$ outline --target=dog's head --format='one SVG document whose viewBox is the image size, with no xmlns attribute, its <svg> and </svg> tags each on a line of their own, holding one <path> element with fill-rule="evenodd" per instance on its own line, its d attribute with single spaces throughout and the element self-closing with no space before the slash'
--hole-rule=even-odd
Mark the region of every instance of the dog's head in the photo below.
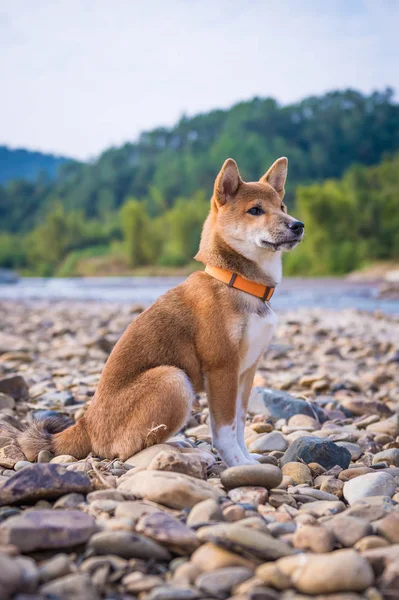
<svg viewBox="0 0 399 600">
<path fill-rule="evenodd" d="M 285 192 L 284 188 L 287 174 L 288 161 L 284 157 L 278 159 L 258 182 L 247 183 L 242 180 L 236 162 L 232 159 L 227 159 L 224 164 L 216 179 L 212 198 L 213 208 L 216 212 L 216 227 L 219 234 L 234 249 L 249 257 L 253 254 L 254 250 L 264 249 L 271 251 L 287 251 L 292 249 L 302 240 L 304 233 L 304 224 L 288 214 L 283 200 Z"/>
</svg>

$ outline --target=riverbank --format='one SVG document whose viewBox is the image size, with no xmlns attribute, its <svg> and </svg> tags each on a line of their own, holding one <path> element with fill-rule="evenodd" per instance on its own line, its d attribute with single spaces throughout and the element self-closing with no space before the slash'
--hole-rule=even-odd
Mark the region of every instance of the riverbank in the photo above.
<svg viewBox="0 0 399 600">
<path fill-rule="evenodd" d="M 45 450 L 31 466 L 14 443 L 23 424 L 41 411 L 55 410 L 74 420 L 81 418 L 91 401 L 104 364 L 114 343 L 142 308 L 127 303 L 0 301 L 0 597 L 21 598 L 20 593 L 40 598 L 143 600 L 295 600 L 341 598 L 352 600 L 394 600 L 398 594 L 399 536 L 399 375 L 398 362 L 399 316 L 350 310 L 333 311 L 316 309 L 285 311 L 280 315 L 277 334 L 257 371 L 246 430 L 247 448 L 262 455 L 261 464 L 228 470 L 212 447 L 206 396 L 197 397 L 188 425 L 169 444 L 143 451 L 124 462 L 92 457 L 79 461 L 72 456 L 54 457 Z"/>
</svg>

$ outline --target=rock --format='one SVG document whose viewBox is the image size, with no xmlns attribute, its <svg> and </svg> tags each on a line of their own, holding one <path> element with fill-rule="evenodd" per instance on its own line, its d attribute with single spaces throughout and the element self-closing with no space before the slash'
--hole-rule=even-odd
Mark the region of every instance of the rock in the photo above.
<svg viewBox="0 0 399 600">
<path fill-rule="evenodd" d="M 376 433 L 389 435 L 395 438 L 399 433 L 399 418 L 398 414 L 388 418 L 384 420 L 371 424 L 367 426 L 367 430 L 371 431 Z"/>
<path fill-rule="evenodd" d="M 308 549 L 315 553 L 324 553 L 331 552 L 335 546 L 335 537 L 329 530 L 321 526 L 303 525 L 296 530 L 293 539 L 293 544 L 296 549 L 306 550 Z"/>
<path fill-rule="evenodd" d="M 251 452 L 270 452 L 275 450 L 284 452 L 287 448 L 288 444 L 282 434 L 276 431 L 272 432 L 258 435 L 248 446 L 248 450 Z"/>
<path fill-rule="evenodd" d="M 62 496 L 57 499 L 53 506 L 54 509 L 74 509 L 78 508 L 85 503 L 85 495 L 78 493 L 71 493 Z"/>
<path fill-rule="evenodd" d="M 20 587 L 22 576 L 22 567 L 13 558 L 6 555 L 7 554 L 0 553 L 0 598 L 4 598 L 6 600 L 14 595 Z"/>
<path fill-rule="evenodd" d="M 294 484 L 312 484 L 312 477 L 311 472 L 308 466 L 302 463 L 296 462 L 288 462 L 282 467 L 282 471 L 283 475 L 291 478 Z"/>
<path fill-rule="evenodd" d="M 344 482 L 338 479 L 331 478 L 326 481 L 323 482 L 320 487 L 320 490 L 328 493 L 333 494 L 339 498 L 342 498 L 343 494 L 343 492 Z"/>
<path fill-rule="evenodd" d="M 206 479 L 207 467 L 206 461 L 200 455 L 178 453 L 174 451 L 170 452 L 161 451 L 154 457 L 148 467 L 149 470 L 171 471 L 181 473 L 201 479 Z"/>
<path fill-rule="evenodd" d="M 353 547 L 358 541 L 372 533 L 372 529 L 370 525 L 367 521 L 360 519 L 356 517 L 343 515 L 342 514 L 328 520 L 323 523 L 323 526 L 332 533 L 338 542 L 345 547 Z"/>
<path fill-rule="evenodd" d="M 395 479 L 384 471 L 362 475 L 346 482 L 343 490 L 343 494 L 348 503 L 352 505 L 357 501 L 370 496 L 387 496 L 391 497 L 395 493 L 396 487 Z"/>
<path fill-rule="evenodd" d="M 310 416 L 305 414 L 296 414 L 291 417 L 288 422 L 288 427 L 296 429 L 303 429 L 308 431 L 312 431 L 318 429 L 320 425 L 318 420 L 314 416 Z"/>
<path fill-rule="evenodd" d="M 153 504 L 143 501 L 126 501 L 119 503 L 115 510 L 115 518 L 128 518 L 135 524 L 138 520 L 144 516 L 153 514 L 159 512 L 162 507 L 159 505 Z"/>
<path fill-rule="evenodd" d="M 169 552 L 164 548 L 155 542 L 139 534 L 120 531 L 105 531 L 93 535 L 90 540 L 88 545 L 91 550 L 100 555 L 114 554 L 123 558 L 129 559 L 133 558 L 152 559 L 163 561 L 167 561 L 171 558 Z"/>
<path fill-rule="evenodd" d="M 354 545 L 354 549 L 361 553 L 371 549 L 383 547 L 387 547 L 389 545 L 388 541 L 381 537 L 376 535 L 370 535 L 361 539 Z"/>
<path fill-rule="evenodd" d="M 192 587 L 186 586 L 185 587 L 179 586 L 167 585 L 163 585 L 152 589 L 150 593 L 146 596 L 146 600 L 197 600 L 203 596 L 198 590 Z"/>
<path fill-rule="evenodd" d="M 0 378 L 0 392 L 7 395 L 12 397 L 15 401 L 23 400 L 27 400 L 29 397 L 29 389 L 23 377 L 19 375 L 14 375 Z"/>
<path fill-rule="evenodd" d="M 373 525 L 378 534 L 382 536 L 386 539 L 393 544 L 399 544 L 399 513 L 396 509 L 396 511 L 392 512 L 380 520 L 374 522 Z"/>
<path fill-rule="evenodd" d="M 13 444 L 8 444 L 0 449 L 0 466 L 8 468 L 13 468 L 17 462 L 26 460 L 26 458 L 22 451 L 19 447 Z"/>
<path fill-rule="evenodd" d="M 191 554 L 199 545 L 196 534 L 188 527 L 176 518 L 164 512 L 159 512 L 144 516 L 139 520 L 135 527 L 136 531 L 166 546 L 174 553 L 184 555 Z"/>
<path fill-rule="evenodd" d="M 204 543 L 195 551 L 191 557 L 191 562 L 195 565 L 202 571 L 207 572 L 226 567 L 247 567 L 251 569 L 254 567 L 254 563 L 250 560 L 236 553 L 230 551 L 211 543 Z"/>
<path fill-rule="evenodd" d="M 268 494 L 266 488 L 261 487 L 249 486 L 240 487 L 234 488 L 227 494 L 235 503 L 247 504 L 251 504 L 257 506 L 260 504 L 265 504 Z"/>
<path fill-rule="evenodd" d="M 354 551 L 345 549 L 326 554 L 322 554 L 306 555 L 301 557 L 301 564 L 293 571 L 292 580 L 296 589 L 306 594 L 330 594 L 344 592 L 362 592 L 372 585 L 374 581 L 374 574 L 367 560 Z"/>
<path fill-rule="evenodd" d="M 277 487 L 282 482 L 282 474 L 280 468 L 267 464 L 260 464 L 254 465 L 250 465 L 230 467 L 221 474 L 221 482 L 224 488 L 228 490 L 234 488 L 244 486 L 258 486 L 270 489 Z"/>
<path fill-rule="evenodd" d="M 38 500 L 42 498 L 57 498 L 69 492 L 86 493 L 90 491 L 91 485 L 89 478 L 84 473 L 72 472 L 68 471 L 62 466 L 43 463 L 44 464 L 35 464 L 18 472 L 5 483 L 1 488 L 0 505 L 20 503 Z"/>
<path fill-rule="evenodd" d="M 330 469 L 337 465 L 344 469 L 348 468 L 351 460 L 351 456 L 349 452 L 346 448 L 341 448 L 331 441 L 327 439 L 323 439 L 305 436 L 294 441 L 285 453 L 281 460 L 283 466 L 289 462 L 301 460 L 308 464 L 314 462 L 316 462 L 325 468 Z"/>
<path fill-rule="evenodd" d="M 249 579 L 252 575 L 253 571 L 244 567 L 226 567 L 228 568 L 217 569 L 211 572 L 204 573 L 198 576 L 194 584 L 202 591 L 210 596 L 219 598 L 220 596 L 225 597 L 230 592 L 233 587 Z"/>
<path fill-rule="evenodd" d="M 0 410 L 5 409 L 9 409 L 11 410 L 15 408 L 15 402 L 14 398 L 6 394 L 0 392 Z"/>
<path fill-rule="evenodd" d="M 16 545 L 22 552 L 29 552 L 34 550 L 56 548 L 72 547 L 85 542 L 93 532 L 95 527 L 95 521 L 93 517 L 79 511 L 68 511 L 62 512 L 50 510 L 32 510 L 10 518 L 0 524 L 0 543 Z"/>
<path fill-rule="evenodd" d="M 218 499 L 223 493 L 209 483 L 190 476 L 178 473 L 155 471 L 139 471 L 123 481 L 118 487 L 119 491 L 132 493 L 139 498 L 143 498 L 176 509 L 191 508 L 200 501 L 209 498 Z"/>
<path fill-rule="evenodd" d="M 284 391 L 267 388 L 258 387 L 252 389 L 248 410 L 252 413 L 264 413 L 268 417 L 274 421 L 282 418 L 288 420 L 293 416 L 299 414 L 304 414 L 313 417 L 317 417 L 323 421 L 325 420 L 324 413 L 317 405 L 313 405 L 303 400 L 295 398 L 290 394 Z"/>
<path fill-rule="evenodd" d="M 187 523 L 190 527 L 202 524 L 207 524 L 212 521 L 223 521 L 223 514 L 220 505 L 216 500 L 212 499 L 208 499 L 200 502 L 195 505 L 191 510 L 187 518 Z"/>
<path fill-rule="evenodd" d="M 38 398 L 39 403 L 43 406 L 51 407 L 57 404 L 63 406 L 70 406 L 75 404 L 74 396 L 69 390 L 65 390 L 61 391 L 56 390 L 47 392 Z"/>
<path fill-rule="evenodd" d="M 132 572 L 125 576 L 122 580 L 122 585 L 126 591 L 132 594 L 139 594 L 143 592 L 149 592 L 155 587 L 161 586 L 163 584 L 163 580 L 157 576 L 147 576 L 141 573 L 137 572 Z"/>
<path fill-rule="evenodd" d="M 44 583 L 65 576 L 72 572 L 73 568 L 73 564 L 71 558 L 66 554 L 61 553 L 56 555 L 40 565 L 39 570 L 39 577 L 41 582 Z"/>
<path fill-rule="evenodd" d="M 134 466 L 147 468 L 155 457 L 161 452 L 166 452 L 168 453 L 173 452 L 179 455 L 179 450 L 175 447 L 171 445 L 167 444 L 157 444 L 144 449 L 131 457 L 125 461 L 125 464 Z"/>
<path fill-rule="evenodd" d="M 38 455 L 37 460 L 38 463 L 49 463 L 54 456 L 53 455 L 50 451 L 46 450 L 41 450 Z"/>
<path fill-rule="evenodd" d="M 291 547 L 283 541 L 275 539 L 265 532 L 261 531 L 235 523 L 227 523 L 201 528 L 197 534 L 200 540 L 214 543 L 234 552 L 237 552 L 245 557 L 266 560 L 275 560 L 280 557 L 290 555 L 293 551 Z"/>
<path fill-rule="evenodd" d="M 346 507 L 344 503 L 340 501 L 327 501 L 322 500 L 318 501 L 310 502 L 301 506 L 300 511 L 312 514 L 316 517 L 334 515 L 344 511 Z"/>
<path fill-rule="evenodd" d="M 399 448 L 389 448 L 391 449 L 384 450 L 374 455 L 372 462 L 373 465 L 380 462 L 385 462 L 389 465 L 396 466 L 394 467 L 399 467 Z"/>
<path fill-rule="evenodd" d="M 51 459 L 50 462 L 52 464 L 57 464 L 72 463 L 77 462 L 77 460 L 74 456 L 68 455 L 58 455 Z"/>
<path fill-rule="evenodd" d="M 90 577 L 86 574 L 81 574 L 78 573 L 65 576 L 47 583 L 41 587 L 41 592 L 45 598 L 55 598 L 65 600 L 100 600 L 101 597 L 96 590 L 91 581 Z"/>
<path fill-rule="evenodd" d="M 382 518 L 387 514 L 397 509 L 397 504 L 388 496 L 370 496 L 363 500 L 356 501 L 351 507 L 346 510 L 345 514 L 349 516 L 354 516 L 370 522 L 372 522 Z"/>
<path fill-rule="evenodd" d="M 358 444 L 353 443 L 344 441 L 338 441 L 337 440 L 336 445 L 340 447 L 345 448 L 350 452 L 351 458 L 353 461 L 358 460 L 363 453 L 362 449 L 361 448 Z"/>
</svg>

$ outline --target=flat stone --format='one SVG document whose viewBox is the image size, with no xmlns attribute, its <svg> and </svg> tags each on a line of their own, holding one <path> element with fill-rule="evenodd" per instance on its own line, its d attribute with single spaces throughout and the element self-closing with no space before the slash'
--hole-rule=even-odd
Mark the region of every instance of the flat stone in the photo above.
<svg viewBox="0 0 399 600">
<path fill-rule="evenodd" d="M 332 532 L 338 542 L 345 547 L 352 547 L 361 539 L 371 534 L 372 532 L 372 526 L 365 520 L 360 519 L 356 517 L 341 514 L 323 523 L 323 526 L 331 532 Z"/>
<path fill-rule="evenodd" d="M 391 449 L 384 450 L 374 455 L 373 459 L 372 464 L 375 464 L 381 462 L 385 462 L 389 465 L 396 466 L 394 467 L 399 467 L 399 448 L 389 448 Z"/>
<path fill-rule="evenodd" d="M 23 400 L 27 400 L 29 397 L 29 389 L 24 378 L 19 375 L 13 375 L 9 376 L 0 378 L 0 392 L 9 396 L 18 401 Z"/>
<path fill-rule="evenodd" d="M 201 479 L 206 479 L 207 469 L 207 463 L 201 455 L 177 453 L 176 451 L 170 452 L 161 451 L 154 457 L 148 467 L 149 470 L 156 470 L 177 472 Z"/>
<path fill-rule="evenodd" d="M 301 525 L 295 532 L 293 539 L 293 544 L 295 548 L 303 550 L 310 550 L 315 553 L 322 553 L 331 552 L 335 546 L 335 538 L 331 531 L 321 526 L 305 525 Z"/>
<path fill-rule="evenodd" d="M 74 573 L 49 582 L 42 586 L 40 592 L 47 598 L 55 598 L 65 600 L 100 600 L 101 597 L 92 583 L 90 577 L 86 574 Z"/>
<path fill-rule="evenodd" d="M 258 486 L 270 489 L 278 487 L 282 480 L 282 474 L 280 468 L 267 464 L 260 464 L 254 465 L 250 465 L 229 467 L 221 475 L 221 482 L 224 488 L 228 490 L 238 487 L 245 486 Z"/>
<path fill-rule="evenodd" d="M 273 432 L 262 434 L 257 435 L 255 439 L 248 445 L 248 450 L 251 452 L 263 452 L 280 451 L 284 452 L 287 448 L 288 444 L 282 434 L 274 430 Z"/>
<path fill-rule="evenodd" d="M 13 468 L 17 462 L 23 461 L 27 460 L 21 449 L 17 446 L 13 444 L 10 444 L 0 448 L 0 466 L 8 468 Z"/>
<path fill-rule="evenodd" d="M 137 453 L 125 461 L 125 464 L 134 466 L 147 468 L 155 457 L 161 452 L 173 452 L 179 455 L 179 450 L 175 447 L 171 445 L 167 444 L 157 444 L 144 449 Z"/>
<path fill-rule="evenodd" d="M 224 597 L 231 591 L 233 587 L 249 579 L 253 575 L 253 571 L 244 567 L 228 567 L 226 568 L 218 569 L 211 572 L 201 574 L 195 581 L 195 586 L 205 593 L 218 598 L 221 594 Z"/>
<path fill-rule="evenodd" d="M 199 547 L 199 543 L 197 537 L 194 531 L 185 525 L 176 518 L 164 512 L 159 512 L 144 516 L 138 521 L 135 527 L 136 531 L 156 541 L 165 546 L 173 552 L 177 554 L 185 555 L 190 554 Z"/>
<path fill-rule="evenodd" d="M 176 509 L 191 508 L 196 504 L 204 499 L 211 498 L 216 499 L 222 496 L 222 492 L 218 489 L 209 483 L 190 476 L 178 473 L 158 471 L 139 471 L 123 481 L 118 487 L 119 491 L 132 493 L 139 498 L 143 498 Z"/>
<path fill-rule="evenodd" d="M 57 464 L 72 463 L 77 462 L 77 460 L 74 456 L 70 455 L 58 455 L 51 459 L 50 462 L 52 464 Z"/>
<path fill-rule="evenodd" d="M 304 512 L 312 514 L 316 517 L 334 515 L 344 511 L 346 507 L 342 501 L 328 501 L 320 500 L 301 505 L 300 512 Z"/>
<path fill-rule="evenodd" d="M 284 419 L 288 421 L 292 416 L 299 414 L 304 414 L 315 418 L 315 411 L 317 417 L 321 420 L 325 420 L 324 413 L 322 409 L 316 405 L 312 405 L 306 401 L 296 398 L 290 394 L 281 390 L 277 390 L 269 388 L 256 387 L 251 390 L 248 411 L 256 414 L 261 413 L 266 414 L 269 418 L 275 421 L 279 419 Z"/>
<path fill-rule="evenodd" d="M 374 574 L 367 560 L 353 550 L 345 550 L 347 549 L 324 554 L 309 554 L 301 556 L 301 563 L 292 575 L 292 580 L 296 589 L 306 594 L 330 594 L 344 592 L 362 592 L 371 586 L 374 581 Z"/>
<path fill-rule="evenodd" d="M 60 465 L 43 464 L 35 464 L 19 471 L 4 484 L 1 489 L 0 501 L 0 505 L 20 503 L 34 501 L 44 498 L 57 498 L 67 493 L 72 492 L 85 494 L 91 490 L 91 484 L 89 479 L 86 474 L 77 472 L 70 472 Z"/>
<path fill-rule="evenodd" d="M 316 462 L 325 468 L 330 469 L 337 465 L 345 469 L 349 466 L 351 459 L 350 453 L 346 448 L 342 448 L 330 440 L 307 436 L 304 436 L 294 441 L 285 453 L 281 460 L 283 466 L 289 462 L 301 460 L 308 464 L 314 462 Z"/>
<path fill-rule="evenodd" d="M 39 577 L 41 582 L 44 583 L 65 576 L 72 572 L 73 568 L 73 563 L 71 559 L 67 554 L 59 553 L 45 562 L 40 565 L 39 570 Z"/>
<path fill-rule="evenodd" d="M 358 500 L 346 510 L 345 514 L 349 516 L 354 516 L 370 522 L 372 522 L 382 518 L 391 512 L 397 509 L 398 505 L 388 496 L 370 496 L 362 500 Z"/>
<path fill-rule="evenodd" d="M 90 540 L 88 546 L 97 554 L 101 555 L 114 554 L 123 558 L 129 559 L 133 558 L 152 559 L 163 561 L 167 561 L 171 559 L 169 552 L 157 543 L 139 534 L 122 531 L 105 531 L 93 535 Z"/>
<path fill-rule="evenodd" d="M 193 587 L 187 586 L 175 586 L 170 584 L 168 585 L 167 584 L 154 588 L 146 596 L 146 600 L 198 600 L 199 598 L 203 598 L 203 596 L 198 590 Z"/>
<path fill-rule="evenodd" d="M 120 518 L 129 518 L 135 524 L 138 520 L 144 516 L 149 515 L 160 512 L 161 507 L 160 505 L 152 504 L 148 502 L 142 501 L 125 501 L 119 503 L 115 510 L 115 517 Z"/>
<path fill-rule="evenodd" d="M 248 486 L 234 488 L 229 491 L 228 495 L 234 503 L 251 504 L 257 506 L 266 502 L 268 495 L 267 489 L 262 487 Z"/>
<path fill-rule="evenodd" d="M 359 476 L 346 482 L 343 490 L 343 494 L 348 503 L 351 505 L 358 501 L 370 496 L 387 496 L 391 497 L 395 493 L 396 487 L 395 479 L 386 472 L 380 471 Z"/>
<path fill-rule="evenodd" d="M 213 499 L 207 499 L 200 502 L 193 507 L 190 512 L 187 518 L 187 524 L 191 527 L 195 525 L 206 524 L 212 521 L 224 521 L 222 510 L 219 502 Z"/>
<path fill-rule="evenodd" d="M 195 551 L 191 557 L 191 562 L 204 572 L 212 571 L 216 569 L 227 567 L 247 567 L 251 569 L 254 567 L 254 563 L 250 560 L 236 553 L 230 551 L 213 543 L 204 543 Z"/>
<path fill-rule="evenodd" d="M 93 517 L 80 511 L 32 510 L 9 518 L 0 525 L 0 543 L 16 545 L 22 552 L 29 552 L 34 550 L 45 549 L 71 547 L 86 542 L 95 529 L 95 521 Z"/>
<path fill-rule="evenodd" d="M 274 538 L 265 532 L 261 531 L 235 523 L 228 523 L 202 528 L 197 532 L 198 538 L 202 541 L 212 542 L 234 552 L 236 552 L 248 558 L 252 558 L 264 560 L 275 560 L 280 557 L 289 555 L 294 552 L 290 546 L 284 542 Z"/>
<path fill-rule="evenodd" d="M 367 426 L 367 430 L 372 432 L 384 434 L 389 435 L 395 438 L 399 433 L 399 418 L 398 414 L 388 418 L 371 424 Z"/>
</svg>

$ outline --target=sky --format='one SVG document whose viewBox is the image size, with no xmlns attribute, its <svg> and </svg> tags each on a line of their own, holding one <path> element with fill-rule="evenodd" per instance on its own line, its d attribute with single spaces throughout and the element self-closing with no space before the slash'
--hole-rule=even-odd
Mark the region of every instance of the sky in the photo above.
<svg viewBox="0 0 399 600">
<path fill-rule="evenodd" d="M 390 86 L 399 91 L 399 0 L 239 0 L 4 0 L 0 0 L 0 144 L 57 153 L 81 159 L 93 158 L 108 147 L 135 140 L 141 132 L 159 126 L 172 126 L 183 114 L 191 115 L 217 108 L 227 108 L 238 101 L 257 96 L 272 96 L 284 104 L 330 90 L 351 87 L 366 92 Z"/>
</svg>

